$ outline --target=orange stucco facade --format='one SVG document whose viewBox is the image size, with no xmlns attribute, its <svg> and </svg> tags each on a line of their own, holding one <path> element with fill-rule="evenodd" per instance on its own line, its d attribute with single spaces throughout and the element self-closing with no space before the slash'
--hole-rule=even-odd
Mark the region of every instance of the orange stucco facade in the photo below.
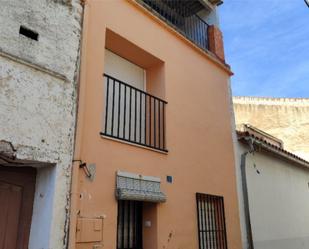
<svg viewBox="0 0 309 249">
<path fill-rule="evenodd" d="M 97 248 L 116 249 L 117 227 L 117 201 L 115 197 L 115 175 L 118 170 L 149 176 L 160 177 L 162 190 L 168 199 L 163 203 L 144 203 L 143 217 L 151 222 L 151 226 L 143 227 L 143 249 L 198 249 L 198 236 L 197 211 L 195 195 L 197 192 L 221 196 L 224 198 L 225 215 L 228 249 L 241 249 L 241 244 L 232 135 L 229 83 L 230 71 L 215 58 L 196 47 L 134 1 L 118 0 L 87 0 L 85 4 L 80 86 L 78 120 L 75 151 L 75 160 L 80 160 L 88 165 L 95 164 L 95 175 L 92 181 L 88 179 L 83 169 L 79 168 L 80 161 L 74 161 L 72 188 L 72 199 L 70 231 L 70 248 L 83 249 Z M 146 70 L 147 76 L 147 92 L 166 100 L 166 148 L 168 152 L 161 152 L 111 139 L 100 135 L 104 126 L 105 118 L 104 113 L 105 97 L 103 80 L 105 47 Z M 99 218 L 103 219 L 102 240 L 98 242 L 78 242 L 75 228 L 79 218 Z M 166 182 L 167 174 L 173 177 L 173 183 Z"/>
</svg>

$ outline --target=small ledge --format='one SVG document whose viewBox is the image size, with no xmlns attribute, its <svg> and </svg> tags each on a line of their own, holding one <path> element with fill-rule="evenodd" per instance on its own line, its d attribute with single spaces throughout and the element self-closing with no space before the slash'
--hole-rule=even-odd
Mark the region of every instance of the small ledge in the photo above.
<svg viewBox="0 0 309 249">
<path fill-rule="evenodd" d="M 57 78 L 61 80 L 66 82 L 70 82 L 68 78 L 62 74 L 59 73 L 47 68 L 20 57 L 16 55 L 12 54 L 9 53 L 4 51 L 0 48 L 0 58 L 1 56 L 3 57 L 10 60 L 23 65 L 27 66 L 31 68 L 47 74 L 55 78 Z"/>
<path fill-rule="evenodd" d="M 129 145 L 140 148 L 145 149 L 156 152 L 166 155 L 168 155 L 168 150 L 161 150 L 146 146 L 141 145 L 136 143 L 127 141 L 120 139 L 109 136 L 103 133 L 100 133 L 100 134 L 102 138 L 117 142 L 118 142 Z"/>
</svg>

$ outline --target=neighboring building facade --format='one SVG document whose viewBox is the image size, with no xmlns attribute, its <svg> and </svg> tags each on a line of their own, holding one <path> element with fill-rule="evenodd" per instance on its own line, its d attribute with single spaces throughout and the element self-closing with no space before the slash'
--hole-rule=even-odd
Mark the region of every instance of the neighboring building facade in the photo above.
<svg viewBox="0 0 309 249">
<path fill-rule="evenodd" d="M 7 249 L 57 249 L 66 248 L 68 243 L 68 233 L 71 175 L 76 109 L 79 54 L 82 13 L 83 8 L 78 0 L 67 1 L 15 0 L 5 0 L 1 2 L 0 15 L 0 189 L 0 247 Z"/>
<path fill-rule="evenodd" d="M 238 141 L 236 145 L 237 151 L 237 160 L 236 158 L 239 201 L 243 248 L 248 249 L 290 249 L 292 248 L 305 249 L 309 248 L 309 200 L 308 196 L 309 192 L 309 162 L 285 150 L 281 141 L 251 126 L 245 126 L 242 130 L 237 133 L 238 137 Z"/>
<path fill-rule="evenodd" d="M 129 1 L 125 0 L 109 1 L 86 0 L 84 10 L 84 18 L 80 92 L 72 190 L 71 222 L 70 227 L 70 248 L 84 249 L 89 248 L 148 249 L 167 248 L 190 249 L 241 249 L 241 242 L 232 133 L 232 113 L 229 80 L 231 73 L 224 61 L 222 36 L 218 28 L 217 5 L 220 1 Z"/>
<path fill-rule="evenodd" d="M 242 124 L 247 123 L 259 128 L 272 135 L 283 140 L 285 148 L 290 151 L 307 160 L 309 160 L 309 148 L 308 144 L 309 138 L 309 124 L 308 120 L 309 110 L 309 99 L 281 98 L 270 98 L 248 97 L 233 97 L 236 125 L 238 126 Z"/>
</svg>

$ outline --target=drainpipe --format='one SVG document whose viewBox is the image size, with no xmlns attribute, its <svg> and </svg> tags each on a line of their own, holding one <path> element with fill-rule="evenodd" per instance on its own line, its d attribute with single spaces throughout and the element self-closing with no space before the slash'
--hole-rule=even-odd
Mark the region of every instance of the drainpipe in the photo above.
<svg viewBox="0 0 309 249">
<path fill-rule="evenodd" d="M 252 232 L 249 203 L 248 192 L 247 182 L 246 171 L 246 158 L 247 156 L 255 151 L 253 144 L 253 142 L 251 138 L 245 138 L 245 139 L 248 144 L 250 148 L 249 151 L 242 153 L 241 158 L 241 166 L 240 164 L 241 170 L 242 190 L 243 194 L 244 206 L 245 219 L 246 231 L 248 245 L 248 249 L 254 249 L 253 237 Z"/>
</svg>

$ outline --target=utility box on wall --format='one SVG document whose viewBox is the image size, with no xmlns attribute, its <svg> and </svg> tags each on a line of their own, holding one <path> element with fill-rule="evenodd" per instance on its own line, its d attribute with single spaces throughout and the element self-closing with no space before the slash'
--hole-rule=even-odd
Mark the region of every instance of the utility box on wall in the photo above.
<svg viewBox="0 0 309 249">
<path fill-rule="evenodd" d="M 77 222 L 76 237 L 76 242 L 79 243 L 97 242 L 101 242 L 103 238 L 103 218 L 78 218 Z"/>
</svg>

